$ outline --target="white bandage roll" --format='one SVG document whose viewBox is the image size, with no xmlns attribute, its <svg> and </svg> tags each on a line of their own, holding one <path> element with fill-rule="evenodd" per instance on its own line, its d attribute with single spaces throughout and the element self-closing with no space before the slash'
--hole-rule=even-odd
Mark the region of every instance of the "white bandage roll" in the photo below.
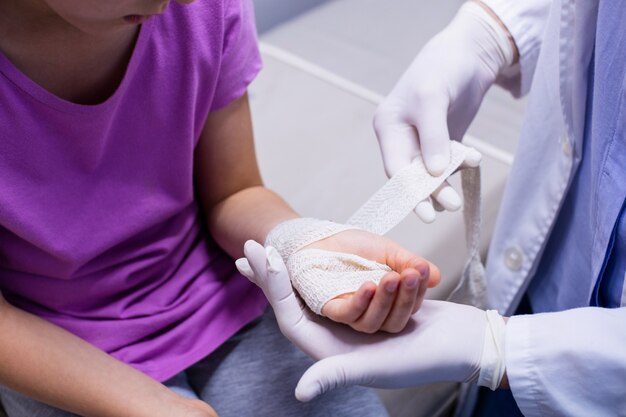
<svg viewBox="0 0 626 417">
<path fill-rule="evenodd" d="M 325 303 L 340 295 L 356 291 L 364 282 L 371 281 L 378 284 L 382 277 L 391 270 L 388 266 L 350 254 L 313 249 L 305 249 L 308 245 L 346 230 L 360 229 L 381 235 L 386 233 L 411 213 L 418 203 L 430 196 L 443 182 L 459 168 L 469 153 L 476 151 L 457 142 L 451 142 L 451 162 L 442 175 L 437 177 L 430 175 L 420 156 L 398 172 L 379 190 L 344 224 L 308 218 L 289 220 L 278 225 L 268 235 L 265 245 L 275 247 L 286 264 L 294 287 L 312 311 L 320 315 Z M 466 236 L 470 254 L 461 282 L 452 295 L 454 301 L 481 304 L 484 291 L 484 271 L 478 255 L 478 240 L 480 229 L 480 177 L 477 169 L 470 169 L 474 174 L 463 174 L 465 205 Z"/>
</svg>

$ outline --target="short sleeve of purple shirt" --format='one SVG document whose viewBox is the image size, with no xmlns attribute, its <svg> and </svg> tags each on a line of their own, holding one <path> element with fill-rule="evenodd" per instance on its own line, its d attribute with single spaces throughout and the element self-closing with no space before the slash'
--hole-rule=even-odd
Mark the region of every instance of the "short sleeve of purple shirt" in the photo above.
<svg viewBox="0 0 626 417">
<path fill-rule="evenodd" d="M 154 17 L 143 24 L 123 81 L 111 97 L 98 105 L 81 105 L 58 98 L 29 79 L 0 52 L 0 291 L 10 303 L 61 326 L 130 365 L 162 381 L 204 357 L 264 310 L 266 303 L 259 290 L 236 272 L 233 260 L 220 249 L 205 230 L 193 186 L 193 152 L 209 112 L 222 108 L 243 95 L 261 66 L 256 40 L 251 0 L 209 0 L 184 6 L 172 2 L 164 14 Z"/>
<path fill-rule="evenodd" d="M 220 75 L 217 82 L 214 99 L 210 110 L 214 111 L 224 107 L 235 99 L 241 97 L 245 92 L 247 86 L 254 78 L 260 68 L 261 61 L 256 40 L 256 31 L 253 12 L 251 3 L 247 1 L 230 1 L 230 6 L 226 9 L 224 22 L 225 34 L 220 67 Z"/>
</svg>

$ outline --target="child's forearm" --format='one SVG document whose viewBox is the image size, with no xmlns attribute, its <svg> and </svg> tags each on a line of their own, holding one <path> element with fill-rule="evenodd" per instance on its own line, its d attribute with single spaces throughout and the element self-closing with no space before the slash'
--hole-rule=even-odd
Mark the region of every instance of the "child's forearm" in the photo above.
<svg viewBox="0 0 626 417">
<path fill-rule="evenodd" d="M 10 305 L 0 297 L 0 374 L 0 383 L 44 403 L 87 417 L 127 417 L 183 416 L 184 403 L 180 398 L 164 386 L 138 371 L 120 362 L 77 337 L 54 325 Z"/>
<path fill-rule="evenodd" d="M 243 246 L 246 240 L 252 239 L 263 243 L 269 231 L 280 222 L 299 217 L 297 213 L 279 196 L 265 187 L 258 186 L 244 189 L 226 198 L 208 211 L 208 224 L 212 235 L 221 247 L 233 257 L 238 258 L 243 256 Z"/>
</svg>

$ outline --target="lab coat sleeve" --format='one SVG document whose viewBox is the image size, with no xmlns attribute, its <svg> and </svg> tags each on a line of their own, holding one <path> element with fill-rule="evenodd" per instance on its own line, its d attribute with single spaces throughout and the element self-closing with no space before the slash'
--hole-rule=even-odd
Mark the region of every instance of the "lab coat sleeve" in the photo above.
<svg viewBox="0 0 626 417">
<path fill-rule="evenodd" d="M 540 50 L 544 32 L 552 0 L 482 0 L 502 21 L 513 37 L 519 51 L 520 57 L 519 62 L 504 71 L 495 82 L 509 91 L 516 97 L 524 95 L 529 91 Z"/>
<path fill-rule="evenodd" d="M 557 416 L 580 417 L 626 416 L 626 308 L 608 309 L 589 307 L 560 312 L 511 317 L 507 323 L 505 349 L 507 373 L 513 395 L 520 409 L 526 417 L 548 417 Z"/>
</svg>

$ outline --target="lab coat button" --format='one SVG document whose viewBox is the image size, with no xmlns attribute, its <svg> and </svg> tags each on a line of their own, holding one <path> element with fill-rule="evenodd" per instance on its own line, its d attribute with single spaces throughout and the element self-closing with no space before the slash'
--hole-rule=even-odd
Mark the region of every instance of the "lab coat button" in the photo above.
<svg viewBox="0 0 626 417">
<path fill-rule="evenodd" d="M 519 248 L 515 247 L 510 247 L 505 250 L 504 255 L 504 263 L 507 268 L 511 270 L 516 271 L 520 269 L 522 265 L 523 261 L 523 253 Z"/>
<path fill-rule="evenodd" d="M 565 155 L 565 156 L 570 157 L 572 153 L 572 150 L 570 141 L 568 136 L 567 133 L 564 133 L 561 139 L 562 150 Z"/>
</svg>

